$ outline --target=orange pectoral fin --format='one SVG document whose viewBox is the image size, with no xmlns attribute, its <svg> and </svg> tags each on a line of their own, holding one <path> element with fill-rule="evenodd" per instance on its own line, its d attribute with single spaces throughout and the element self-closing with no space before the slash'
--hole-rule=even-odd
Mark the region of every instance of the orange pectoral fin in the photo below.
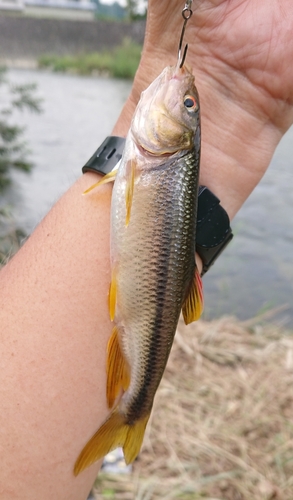
<svg viewBox="0 0 293 500">
<path fill-rule="evenodd" d="M 203 311 L 204 305 L 203 288 L 202 281 L 198 272 L 197 267 L 195 273 L 195 274 L 192 280 L 189 292 L 184 302 L 182 309 L 183 317 L 186 325 L 199 319 Z"/>
<path fill-rule="evenodd" d="M 100 186 L 113 181 L 115 180 L 116 175 L 118 171 L 118 168 L 117 170 L 113 170 L 106 175 L 99 181 L 91 186 L 83 192 L 83 195 L 85 195 L 97 187 L 101 187 Z"/>
<path fill-rule="evenodd" d="M 126 212 L 126 219 L 125 223 L 126 227 L 128 226 L 130 219 L 132 203 L 133 198 L 134 188 L 135 173 L 136 163 L 134 159 L 131 159 L 129 162 L 127 170 L 128 170 L 128 174 L 127 179 L 125 192 Z"/>
<path fill-rule="evenodd" d="M 114 327 L 113 331 L 108 343 L 107 354 L 108 354 L 107 361 L 107 397 L 108 407 L 112 408 L 121 390 L 126 391 L 129 385 L 130 381 L 130 377 L 128 365 L 121 351 L 118 335 L 118 331 L 117 327 Z"/>
</svg>

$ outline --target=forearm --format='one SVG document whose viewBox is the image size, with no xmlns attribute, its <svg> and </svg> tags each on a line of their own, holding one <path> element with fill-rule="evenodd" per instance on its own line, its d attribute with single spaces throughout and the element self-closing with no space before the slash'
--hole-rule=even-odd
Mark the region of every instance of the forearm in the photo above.
<svg viewBox="0 0 293 500">
<path fill-rule="evenodd" d="M 82 196 L 83 190 L 96 180 L 97 176 L 86 173 L 61 199 L 42 222 L 20 251 L 0 273 L 1 375 L 0 397 L 2 410 L 0 417 L 2 459 L 0 477 L 0 496 L 6 499 L 78 499 L 85 498 L 95 478 L 97 467 L 93 467 L 77 478 L 73 476 L 73 464 L 83 446 L 108 413 L 105 398 L 105 357 L 107 340 L 111 330 L 108 312 L 107 299 L 110 278 L 109 269 L 109 230 L 110 186 L 105 186 L 87 196 Z"/>
</svg>

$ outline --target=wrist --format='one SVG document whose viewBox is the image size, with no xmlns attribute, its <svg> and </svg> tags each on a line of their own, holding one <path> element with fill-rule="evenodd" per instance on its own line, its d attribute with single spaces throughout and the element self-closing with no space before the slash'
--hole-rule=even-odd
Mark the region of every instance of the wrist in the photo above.
<svg viewBox="0 0 293 500">
<path fill-rule="evenodd" d="M 220 204 L 220 200 L 205 186 L 199 186 L 196 231 L 196 240 L 197 266 L 201 275 L 206 273 L 233 237 L 228 216 L 225 210 Z M 115 136 L 108 136 L 98 148 L 82 169 L 82 173 L 92 173 L 102 175 L 106 175 L 105 182 L 108 175 L 116 168 L 121 159 L 125 145 L 126 139 Z M 90 190 L 100 182 L 91 185 Z"/>
</svg>

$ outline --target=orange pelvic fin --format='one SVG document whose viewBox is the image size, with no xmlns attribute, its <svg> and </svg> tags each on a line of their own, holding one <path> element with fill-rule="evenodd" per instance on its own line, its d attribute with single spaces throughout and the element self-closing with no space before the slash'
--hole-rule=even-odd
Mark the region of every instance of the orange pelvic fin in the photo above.
<svg viewBox="0 0 293 500">
<path fill-rule="evenodd" d="M 83 195 L 87 194 L 94 189 L 103 185 L 110 182 L 114 181 L 118 170 L 113 170 L 106 175 L 99 181 L 91 186 L 83 192 Z"/>
<path fill-rule="evenodd" d="M 107 397 L 108 407 L 112 408 L 121 390 L 126 391 L 129 385 L 130 381 L 130 377 L 128 365 L 121 351 L 118 335 L 118 331 L 117 327 L 114 327 L 113 331 L 108 343 L 107 354 L 108 354 L 107 361 Z"/>
<path fill-rule="evenodd" d="M 125 418 L 116 407 L 109 417 L 93 436 L 83 449 L 75 464 L 74 470 L 74 474 L 77 475 L 95 462 L 103 457 L 112 450 L 120 446 L 124 447 L 123 448 L 126 463 L 128 464 L 134 461 L 140 450 L 144 436 L 145 428 L 149 418 L 149 415 L 132 425 L 125 424 Z"/>
<path fill-rule="evenodd" d="M 114 267 L 112 271 L 111 284 L 110 283 L 109 296 L 109 312 L 111 321 L 113 321 L 115 316 L 116 303 L 117 295 L 117 274 L 116 267 Z"/>
<path fill-rule="evenodd" d="M 130 219 L 132 203 L 134 190 L 135 168 L 136 164 L 134 160 L 132 159 L 131 158 L 127 167 L 128 172 L 128 176 L 127 180 L 125 193 L 126 211 L 126 219 L 125 223 L 126 227 L 128 226 Z"/>
<path fill-rule="evenodd" d="M 195 273 L 195 274 L 191 283 L 190 289 L 182 308 L 183 317 L 186 325 L 199 319 L 203 311 L 204 306 L 203 287 L 201 278 L 198 272 L 197 267 Z"/>
</svg>

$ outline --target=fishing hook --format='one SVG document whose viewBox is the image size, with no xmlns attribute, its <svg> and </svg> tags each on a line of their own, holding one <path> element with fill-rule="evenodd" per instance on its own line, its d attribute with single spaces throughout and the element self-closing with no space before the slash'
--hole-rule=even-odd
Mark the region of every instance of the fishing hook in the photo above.
<svg viewBox="0 0 293 500">
<path fill-rule="evenodd" d="M 191 10 L 192 0 L 188 0 L 187 2 L 186 0 L 185 6 L 182 11 L 182 16 L 184 20 L 180 38 L 178 50 L 178 59 L 179 69 L 180 67 L 181 69 L 184 64 L 188 47 L 187 43 L 184 48 L 183 55 L 182 54 L 182 50 L 183 40 L 187 23 L 188 21 L 191 17 L 193 13 L 192 8 Z"/>
</svg>

